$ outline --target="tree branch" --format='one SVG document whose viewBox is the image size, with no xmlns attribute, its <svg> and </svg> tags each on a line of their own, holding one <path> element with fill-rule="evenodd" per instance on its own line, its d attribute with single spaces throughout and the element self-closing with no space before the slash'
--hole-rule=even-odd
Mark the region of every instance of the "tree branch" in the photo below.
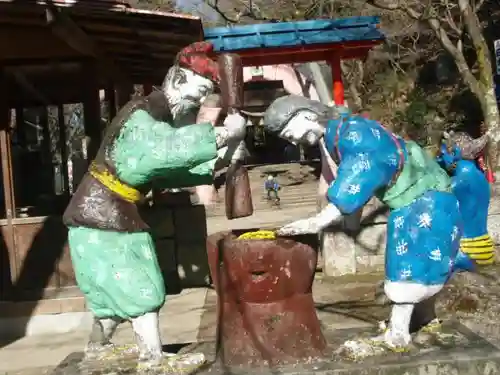
<svg viewBox="0 0 500 375">
<path fill-rule="evenodd" d="M 234 24 L 239 22 L 239 18 L 233 19 L 229 17 L 220 9 L 219 4 L 219 0 L 214 0 L 213 3 L 208 1 L 206 3 L 209 7 L 215 11 L 226 23 L 229 23 Z"/>
<path fill-rule="evenodd" d="M 341 67 L 344 78 L 348 83 L 348 89 L 355 108 L 353 109 L 356 111 L 360 111 L 363 105 L 361 95 L 359 89 L 362 85 L 364 73 L 363 64 L 362 60 L 355 60 L 350 63 L 350 67 L 347 65 L 349 64 L 342 60 Z"/>
<path fill-rule="evenodd" d="M 397 0 L 392 1 L 378 0 L 367 0 L 366 3 L 378 8 L 386 10 L 398 10 L 402 9 L 401 6 L 400 2 Z"/>
<path fill-rule="evenodd" d="M 463 34 L 463 30 L 462 27 L 457 25 L 452 14 L 451 9 L 456 7 L 456 5 L 449 4 L 448 0 L 446 0 L 444 4 L 445 12 L 444 10 L 445 16 L 440 18 L 441 23 L 445 22 L 450 28 L 451 29 L 456 32 L 459 37 Z"/>
<path fill-rule="evenodd" d="M 483 5 L 484 5 L 485 1 L 486 0 L 478 0 L 472 7 L 474 12 L 478 12 Z"/>
<path fill-rule="evenodd" d="M 243 9 L 239 11 L 234 18 L 229 17 L 226 12 L 221 9 L 219 4 L 219 0 L 213 0 L 211 1 L 207 0 L 206 4 L 216 12 L 227 23 L 233 24 L 240 23 L 242 17 L 247 17 L 257 21 L 278 22 L 280 21 L 274 18 L 263 15 L 261 11 L 257 5 L 252 1 L 254 0 L 249 0 L 248 4 L 242 1 L 240 2 Z"/>
<path fill-rule="evenodd" d="M 467 31 L 474 46 L 476 53 L 479 70 L 480 83 L 487 89 L 491 88 L 493 84 L 493 71 L 489 56 L 489 52 L 487 44 L 483 35 L 479 20 L 476 13 L 474 13 L 470 5 L 469 0 L 458 0 L 460 11 L 462 13 Z"/>
<path fill-rule="evenodd" d="M 429 25 L 433 30 L 444 49 L 454 58 L 457 68 L 459 72 L 465 81 L 468 85 L 472 92 L 477 95 L 481 95 L 481 91 L 479 85 L 479 83 L 472 73 L 463 54 L 453 43 L 437 18 L 429 18 L 427 21 Z"/>
<path fill-rule="evenodd" d="M 412 19 L 416 20 L 420 20 L 423 14 L 414 9 L 409 7 L 405 4 L 400 2 L 400 0 L 366 0 L 366 3 L 378 8 L 391 11 L 400 10 L 405 11 Z"/>
</svg>

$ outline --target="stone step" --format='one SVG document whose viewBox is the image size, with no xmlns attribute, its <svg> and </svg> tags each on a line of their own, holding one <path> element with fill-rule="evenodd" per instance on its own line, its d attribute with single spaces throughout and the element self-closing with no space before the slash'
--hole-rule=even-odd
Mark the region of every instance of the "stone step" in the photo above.
<svg viewBox="0 0 500 375">
<path fill-rule="evenodd" d="M 317 203 L 315 199 L 304 199 L 288 200 L 281 196 L 281 202 L 279 207 L 273 207 L 268 201 L 262 202 L 254 202 L 254 211 L 263 212 L 269 211 L 270 212 L 274 212 L 280 209 L 288 208 L 293 207 L 306 207 L 308 206 L 315 207 Z M 206 207 L 206 217 L 225 216 L 225 207 L 223 203 L 220 203 L 212 207 Z"/>
<path fill-rule="evenodd" d="M 284 209 L 306 207 L 310 207 L 312 208 L 316 206 L 316 202 L 309 201 L 307 202 L 291 202 L 293 203 L 285 202 L 281 202 L 280 206 L 262 205 L 254 205 L 254 212 L 273 212 L 278 211 Z M 207 208 L 206 213 L 207 217 L 218 216 L 225 216 L 225 208 L 222 204 L 221 206 L 217 206 L 213 208 Z"/>
<path fill-rule="evenodd" d="M 306 184 L 308 185 L 290 186 L 286 186 L 282 187 L 279 191 L 279 195 L 284 197 L 287 196 L 301 195 L 303 196 L 312 195 L 316 196 L 317 192 L 317 184 Z M 265 196 L 267 193 L 263 186 L 254 186 L 250 185 L 250 187 L 252 194 Z M 219 197 L 223 197 L 226 188 L 222 187 L 218 189 L 218 193 Z"/>
<path fill-rule="evenodd" d="M 311 206 L 316 206 L 317 202 L 317 187 L 318 185 L 316 181 L 306 181 L 299 184 L 283 185 L 279 192 L 280 202 L 281 203 L 279 208 L 271 206 L 270 202 L 266 200 L 267 194 L 263 186 L 264 180 L 255 177 L 262 172 L 253 170 L 249 172 L 250 178 L 250 186 L 252 193 L 254 211 L 263 212 L 267 211 L 272 212 L 278 209 L 283 208 Z M 225 190 L 224 185 L 218 189 L 218 202 L 213 206 L 205 208 L 207 217 L 225 216 L 225 210 L 224 202 Z"/>
</svg>

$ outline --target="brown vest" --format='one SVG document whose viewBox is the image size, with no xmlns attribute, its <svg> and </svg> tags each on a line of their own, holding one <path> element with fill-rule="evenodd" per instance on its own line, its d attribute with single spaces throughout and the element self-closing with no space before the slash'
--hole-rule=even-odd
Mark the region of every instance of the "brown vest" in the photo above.
<svg viewBox="0 0 500 375">
<path fill-rule="evenodd" d="M 125 232 L 148 231 L 149 227 L 141 217 L 137 204 L 122 198 L 119 194 L 113 192 L 91 174 L 87 172 L 80 183 L 63 215 L 63 223 L 70 227 L 84 227 Z M 165 121 L 171 123 L 172 119 L 163 92 L 154 92 L 147 96 L 132 100 L 122 108 L 107 128 L 99 150 L 93 163 L 95 170 L 109 173 L 117 180 L 115 164 L 110 152 L 116 139 L 119 135 L 121 129 L 133 112 L 139 109 L 146 110 L 156 121 Z M 150 186 L 134 187 L 141 192 L 146 192 L 150 190 Z"/>
</svg>

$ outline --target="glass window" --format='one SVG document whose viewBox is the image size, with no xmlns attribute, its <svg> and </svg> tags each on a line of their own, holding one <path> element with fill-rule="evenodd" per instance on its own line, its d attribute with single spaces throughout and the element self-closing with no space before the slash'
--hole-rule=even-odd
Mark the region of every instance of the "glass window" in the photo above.
<svg viewBox="0 0 500 375">
<path fill-rule="evenodd" d="M 75 163 L 77 172 L 82 156 L 81 145 L 84 138 L 82 104 L 70 104 L 58 107 L 54 106 L 19 109 L 13 112 L 12 120 L 11 147 L 14 187 L 14 193 L 16 209 L 14 214 L 16 218 L 37 216 L 58 215 L 62 214 L 75 187 Z M 2 188 L 2 202 L 4 201 Z"/>
</svg>

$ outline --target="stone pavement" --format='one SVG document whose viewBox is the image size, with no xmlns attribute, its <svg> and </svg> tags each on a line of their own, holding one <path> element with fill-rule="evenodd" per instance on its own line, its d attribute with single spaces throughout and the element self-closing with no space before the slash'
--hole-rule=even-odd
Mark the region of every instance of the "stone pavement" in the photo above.
<svg viewBox="0 0 500 375">
<path fill-rule="evenodd" d="M 438 298 L 437 309 L 439 318 L 444 321 L 444 335 L 424 334 L 417 336 L 416 349 L 409 353 L 395 354 L 353 362 L 334 352 L 344 340 L 374 334 L 378 322 L 387 318 L 390 310 L 389 306 L 377 301 L 376 286 L 382 279 L 382 274 L 361 275 L 332 278 L 317 277 L 313 286 L 313 291 L 318 315 L 321 321 L 322 328 L 329 343 L 331 356 L 321 361 L 303 364 L 291 364 L 273 372 L 262 368 L 251 372 L 255 375 L 285 374 L 348 375 L 493 375 L 500 374 L 500 265 L 485 268 L 479 275 L 466 273 L 455 275 L 452 281 Z M 209 343 L 214 335 L 215 310 L 207 306 L 207 311 L 201 323 L 199 341 L 206 342 L 196 348 L 205 352 L 209 358 L 214 352 L 214 345 Z M 202 374 L 212 374 L 223 373 L 223 369 L 217 363 L 206 369 Z M 237 371 L 231 370 L 234 375 L 247 374 L 248 370 Z M 215 301 L 214 292 L 210 291 L 206 298 Z"/>
<path fill-rule="evenodd" d="M 214 340 L 216 324 L 216 302 L 215 293 L 211 288 L 189 289 L 176 296 L 169 296 L 166 304 L 161 313 L 161 327 L 164 344 L 180 344 Z M 87 339 L 88 332 L 82 331 L 72 333 L 30 336 L 22 338 L 0 349 L 0 374 L 21 375 L 42 374 L 51 370 L 72 352 L 81 351 Z M 345 315 L 343 311 L 332 313 L 329 306 L 332 301 L 345 301 L 355 299 L 360 300 L 374 294 L 374 280 L 380 280 L 380 275 L 352 279 L 347 277 L 341 289 L 332 288 L 332 284 L 318 279 L 314 286 L 315 299 L 318 304 L 318 313 L 324 327 L 328 329 L 358 327 L 366 327 L 371 322 L 376 322 L 378 318 L 368 318 L 364 316 L 357 316 L 353 310 L 353 317 Z M 118 344 L 130 343 L 134 341 L 130 325 L 126 323 L 119 327 L 114 341 Z"/>
<path fill-rule="evenodd" d="M 61 362 L 66 356 L 73 352 L 82 350 L 88 337 L 89 330 L 59 334 L 27 336 L 5 346 L 0 339 L 0 374 L 10 373 L 28 374 L 35 369 L 40 375 L 45 369 L 49 369 Z M 162 336 L 166 344 L 179 344 L 196 342 L 201 318 L 203 314 L 207 289 L 202 288 L 185 290 L 179 295 L 168 296 L 167 301 L 161 312 L 161 324 Z M 129 323 L 124 323 L 118 329 L 114 341 L 118 344 L 133 343 L 133 334 Z"/>
<path fill-rule="evenodd" d="M 383 279 L 381 274 L 348 276 L 332 279 L 318 277 L 313 288 L 318 313 L 324 330 L 332 331 L 338 329 L 363 329 L 376 326 L 377 322 L 388 316 L 388 308 L 375 302 L 376 283 Z M 479 275 L 466 274 L 456 275 L 439 300 L 438 309 L 443 319 L 457 319 L 466 327 L 487 340 L 494 345 L 500 347 L 500 266 L 493 266 Z M 0 375 L 34 375 L 49 372 L 69 354 L 81 350 L 86 340 L 88 332 L 79 332 L 25 337 L 7 345 L 0 342 Z M 162 312 L 161 322 L 164 341 L 168 344 L 175 344 L 212 341 L 215 336 L 215 295 L 212 289 L 202 288 L 184 290 L 181 295 L 170 296 Z M 208 218 L 208 233 L 230 229 L 275 227 L 316 212 L 316 205 L 309 204 L 304 206 L 292 207 L 262 211 L 251 217 L 230 221 L 221 216 Z M 500 198 L 493 198 L 490 213 L 490 231 L 496 242 L 500 244 Z M 124 324 L 117 333 L 115 342 L 122 343 L 133 342 L 130 325 Z M 483 362 L 480 372 L 470 373 L 489 375 L 500 374 L 500 366 L 494 362 Z M 420 375 L 455 374 L 467 374 L 467 372 L 452 370 L 445 372 L 426 364 L 427 368 L 415 373 Z M 412 375 L 414 372 L 401 372 L 402 375 Z M 428 358 L 421 358 L 420 362 L 424 364 Z M 367 372 L 358 372 L 355 374 L 370 374 Z M 465 350 L 463 355 L 467 358 Z M 338 374 L 342 372 L 329 372 Z"/>
<path fill-rule="evenodd" d="M 457 275 L 438 299 L 439 316 L 447 322 L 459 321 L 464 341 L 455 349 L 443 347 L 442 352 L 435 349 L 421 352 L 415 357 L 405 355 L 355 363 L 339 362 L 333 358 L 316 367 L 287 369 L 286 374 L 298 373 L 376 375 L 449 375 L 453 374 L 468 375 L 494 375 L 500 373 L 499 351 L 494 346 L 500 347 L 500 266 L 492 266 L 480 275 L 464 274 Z M 379 321 L 388 317 L 389 307 L 376 302 L 376 284 L 382 280 L 382 274 L 363 275 L 339 277 L 334 279 L 317 276 L 313 288 L 317 311 L 324 331 L 334 349 L 343 340 L 374 329 Z M 165 344 L 175 344 L 214 341 L 216 324 L 215 293 L 210 289 L 185 290 L 180 296 L 171 296 L 162 312 L 162 331 Z M 87 334 L 81 333 L 26 337 L 0 349 L 0 374 L 19 375 L 42 374 L 51 370 L 69 354 L 81 350 Z M 116 343 L 133 342 L 130 326 L 124 325 L 117 334 Z M 214 346 L 205 343 L 205 348 Z M 399 365 L 404 362 L 406 368 Z M 217 373 L 214 367 L 211 373 Z"/>
</svg>

